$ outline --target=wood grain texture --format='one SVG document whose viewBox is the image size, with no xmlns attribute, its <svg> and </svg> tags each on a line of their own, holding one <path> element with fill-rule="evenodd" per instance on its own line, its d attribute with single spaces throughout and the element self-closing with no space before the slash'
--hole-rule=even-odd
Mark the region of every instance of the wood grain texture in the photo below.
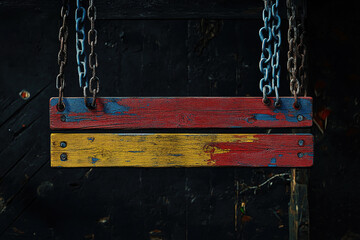
<svg viewBox="0 0 360 240">
<path fill-rule="evenodd" d="M 307 169 L 291 169 L 291 185 L 290 190 L 291 196 L 289 206 L 289 240 L 309 240 L 310 238 L 309 232 L 310 224 L 309 214 L 308 191 L 308 174 Z"/>
<path fill-rule="evenodd" d="M 298 110 L 293 108 L 293 98 L 281 98 L 282 104 L 280 108 L 275 108 L 272 104 L 269 106 L 264 105 L 259 97 L 250 98 L 246 97 L 152 97 L 145 98 L 134 97 L 126 98 L 97 98 L 97 109 L 91 110 L 84 105 L 83 98 L 65 98 L 64 101 L 66 108 L 62 113 L 58 111 L 56 105 L 58 101 L 57 98 L 50 99 L 50 125 L 51 129 L 123 129 L 166 128 L 242 128 L 261 127 L 265 128 L 304 127 L 308 127 L 312 125 L 312 98 L 298 98 L 302 108 Z M 298 115 L 302 115 L 302 120 L 299 121 Z"/>
<path fill-rule="evenodd" d="M 192 1 L 182 0 L 170 1 L 166 0 L 148 1 L 120 0 L 109 0 L 105 1 L 98 1 L 96 4 L 98 15 L 98 19 L 185 19 L 189 18 L 193 19 L 206 18 L 239 19 L 249 18 L 252 19 L 260 19 L 263 6 L 262 2 L 254 2 L 253 0 L 231 1 L 216 0 L 206 1 Z M 49 14 L 47 11 L 54 9 L 55 7 L 60 8 L 61 2 L 57 4 L 51 1 L 39 0 L 29 0 L 25 2 L 17 0 L 2 0 L 0 3 L 0 9 L 3 8 L 7 9 L 16 8 L 29 9 L 36 8 L 44 12 L 43 14 Z M 71 9 L 75 9 L 75 4 L 70 0 Z"/>
<path fill-rule="evenodd" d="M 184 167 L 229 166 L 264 167 L 310 167 L 313 162 L 313 136 L 308 134 L 275 134 L 271 135 L 265 134 L 143 134 L 85 133 L 81 134 L 53 133 L 51 137 L 51 167 Z M 68 156 L 66 160 L 60 160 L 60 155 L 64 153 Z M 298 145 L 299 139 L 304 141 L 303 147 Z M 66 142 L 66 147 L 61 147 L 60 142 Z"/>
</svg>

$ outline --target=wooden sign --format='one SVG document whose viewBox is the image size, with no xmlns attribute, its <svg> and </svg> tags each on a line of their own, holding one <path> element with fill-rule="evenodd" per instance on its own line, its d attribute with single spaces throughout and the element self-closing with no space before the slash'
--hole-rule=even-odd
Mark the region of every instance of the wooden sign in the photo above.
<svg viewBox="0 0 360 240">
<path fill-rule="evenodd" d="M 307 97 L 298 99 L 301 106 L 299 110 L 293 107 L 294 99 L 291 97 L 281 98 L 281 107 L 277 108 L 274 107 L 274 98 L 270 98 L 271 102 L 269 106 L 264 105 L 261 98 L 257 97 L 115 97 L 111 98 L 98 98 L 96 103 L 97 105 L 96 109 L 90 110 L 85 106 L 83 98 L 64 98 L 64 102 L 67 108 L 62 112 L 58 111 L 56 105 L 59 99 L 55 98 L 50 99 L 50 129 L 136 129 L 185 128 L 283 128 L 310 127 L 312 124 L 312 98 Z"/>
<path fill-rule="evenodd" d="M 309 134 L 196 134 L 150 134 L 84 133 L 80 134 L 60 133 L 52 133 L 51 138 L 51 167 L 58 167 L 207 167 L 230 166 L 253 167 L 310 167 L 313 163 L 313 136 Z"/>
</svg>

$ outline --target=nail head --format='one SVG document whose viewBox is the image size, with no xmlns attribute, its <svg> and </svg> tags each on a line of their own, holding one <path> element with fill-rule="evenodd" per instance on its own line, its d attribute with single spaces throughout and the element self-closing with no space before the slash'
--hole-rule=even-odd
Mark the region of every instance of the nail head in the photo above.
<svg viewBox="0 0 360 240">
<path fill-rule="evenodd" d="M 65 148 L 67 145 L 68 144 L 64 141 L 63 141 L 61 142 L 60 143 L 60 147 Z"/>
<path fill-rule="evenodd" d="M 60 160 L 63 161 L 67 161 L 67 154 L 66 153 L 62 153 L 60 156 Z"/>
</svg>

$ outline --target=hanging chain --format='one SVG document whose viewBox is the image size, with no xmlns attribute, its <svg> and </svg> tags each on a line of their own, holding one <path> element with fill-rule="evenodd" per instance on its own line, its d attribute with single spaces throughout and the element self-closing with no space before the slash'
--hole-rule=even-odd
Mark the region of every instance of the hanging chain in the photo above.
<svg viewBox="0 0 360 240">
<path fill-rule="evenodd" d="M 89 6 L 87 10 L 87 15 L 91 25 L 90 29 L 88 32 L 88 43 L 90 47 L 89 62 L 89 66 L 92 71 L 92 75 L 90 79 L 89 86 L 89 90 L 91 94 L 92 92 L 93 97 L 91 107 L 96 107 L 96 94 L 99 93 L 99 89 L 100 85 L 99 79 L 96 75 L 96 69 L 98 66 L 98 62 L 97 55 L 94 51 L 95 46 L 97 43 L 97 31 L 95 28 L 96 12 L 96 8 L 93 3 L 93 0 L 89 0 Z"/>
<path fill-rule="evenodd" d="M 298 75 L 301 83 L 300 88 L 304 90 L 304 95 L 306 95 L 306 87 L 305 85 L 307 81 L 306 71 L 305 66 L 306 68 L 306 62 L 307 48 L 305 44 L 305 40 L 304 40 L 306 32 L 305 29 L 305 22 L 306 6 L 302 6 L 301 21 L 299 25 L 298 26 L 298 30 L 300 34 L 300 41 L 297 50 L 301 60 L 300 59 L 300 64 L 298 72 Z"/>
<path fill-rule="evenodd" d="M 65 80 L 64 69 L 67 62 L 67 46 L 68 32 L 68 28 L 66 24 L 66 20 L 69 14 L 69 5 L 67 0 L 64 0 L 63 3 L 61 10 L 62 25 L 59 30 L 58 38 L 60 43 L 60 49 L 58 53 L 58 57 L 59 73 L 56 78 L 56 87 L 59 91 L 59 98 L 58 102 L 57 107 L 59 111 L 63 111 L 65 108 L 65 106 L 63 102 L 63 94 L 65 86 Z"/>
<path fill-rule="evenodd" d="M 268 103 L 267 95 L 269 95 L 272 91 L 269 79 L 269 73 L 271 69 L 271 64 L 272 52 L 270 44 L 272 38 L 271 27 L 270 29 L 271 11 L 270 4 L 269 0 L 264 0 L 264 9 L 262 15 L 264 26 L 260 29 L 259 33 L 260 39 L 262 43 L 262 51 L 259 66 L 260 71 L 263 75 L 263 77 L 260 81 L 259 86 L 260 90 L 263 94 L 263 99 L 264 103 Z"/>
<path fill-rule="evenodd" d="M 287 69 L 289 74 L 290 82 L 290 91 L 293 95 L 295 101 L 294 106 L 298 106 L 297 96 L 299 95 L 300 91 L 301 85 L 298 78 L 298 66 L 299 52 L 300 49 L 305 51 L 307 50 L 303 47 L 306 46 L 302 43 L 302 47 L 298 42 L 298 32 L 299 30 L 297 26 L 296 11 L 295 3 L 291 0 L 286 0 L 288 16 L 289 23 L 288 34 L 288 41 L 289 47 L 288 54 Z M 299 71 L 302 71 L 301 75 L 304 76 L 304 67 L 302 63 L 302 69 L 299 68 Z M 303 52 L 303 57 L 301 57 L 301 63 L 305 59 L 305 55 Z M 303 43 L 303 34 L 300 41 Z"/>
<path fill-rule="evenodd" d="M 259 66 L 260 72 L 264 75 L 260 81 L 259 86 L 260 90 L 263 94 L 263 102 L 268 105 L 270 102 L 267 97 L 274 89 L 276 97 L 275 105 L 279 106 L 280 102 L 278 92 L 280 85 L 280 67 L 279 62 L 280 54 L 281 36 L 280 27 L 281 23 L 281 19 L 278 12 L 279 0 L 276 0 L 274 4 L 269 0 L 264 0 L 264 8 L 262 16 L 264 22 L 264 26 L 260 29 L 259 33 L 260 39 L 262 43 L 262 51 Z"/>
<path fill-rule="evenodd" d="M 88 88 L 87 73 L 87 66 L 86 64 L 87 60 L 85 50 L 85 29 L 84 31 L 85 26 L 84 19 L 85 21 L 86 12 L 85 8 L 81 6 L 81 0 L 77 0 L 77 7 L 75 12 L 76 32 L 76 59 L 78 68 L 79 84 L 81 88 L 83 88 L 84 97 L 86 97 L 86 89 Z"/>
<path fill-rule="evenodd" d="M 271 61 L 272 71 L 272 88 L 275 92 L 276 99 L 275 102 L 275 106 L 280 106 L 280 101 L 279 97 L 278 90 L 280 86 L 280 66 L 279 61 L 280 57 L 281 35 L 280 27 L 281 25 L 281 18 L 279 15 L 278 7 L 279 5 L 279 0 L 275 0 L 277 1 L 272 5 L 272 15 L 273 17 L 272 24 L 273 46 L 274 47 L 273 54 Z"/>
</svg>

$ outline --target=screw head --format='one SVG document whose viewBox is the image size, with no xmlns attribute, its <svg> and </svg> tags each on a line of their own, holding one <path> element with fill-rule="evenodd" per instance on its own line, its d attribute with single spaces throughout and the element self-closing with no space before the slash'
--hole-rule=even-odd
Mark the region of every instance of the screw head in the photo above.
<svg viewBox="0 0 360 240">
<path fill-rule="evenodd" d="M 304 140 L 299 140 L 298 142 L 299 146 L 303 146 L 304 144 Z"/>
<path fill-rule="evenodd" d="M 62 122 L 66 122 L 66 116 L 65 115 L 61 115 L 60 119 Z"/>
<path fill-rule="evenodd" d="M 301 158 L 305 155 L 301 152 L 299 152 L 298 155 L 299 158 Z"/>
<path fill-rule="evenodd" d="M 303 121 L 304 117 L 302 115 L 298 115 L 297 118 L 298 121 Z"/>
<path fill-rule="evenodd" d="M 63 161 L 67 161 L 67 154 L 66 153 L 62 153 L 60 156 L 60 160 Z"/>
<path fill-rule="evenodd" d="M 68 144 L 64 141 L 63 141 L 61 142 L 60 143 L 60 147 L 65 148 L 67 145 Z"/>
</svg>

